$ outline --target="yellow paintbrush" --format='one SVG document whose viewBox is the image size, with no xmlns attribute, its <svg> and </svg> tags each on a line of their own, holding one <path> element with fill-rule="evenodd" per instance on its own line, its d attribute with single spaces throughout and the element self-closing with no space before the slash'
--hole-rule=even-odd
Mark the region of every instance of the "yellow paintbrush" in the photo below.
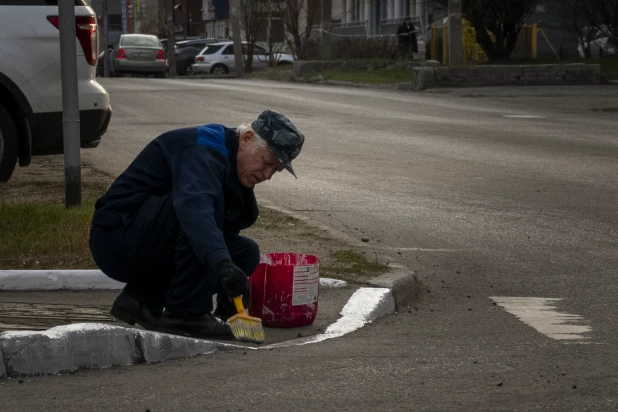
<svg viewBox="0 0 618 412">
<path fill-rule="evenodd" d="M 235 338 L 240 341 L 245 341 L 259 343 L 263 343 L 265 340 L 265 333 L 263 328 L 261 319 L 259 318 L 249 316 L 244 308 L 241 296 L 233 298 L 238 314 L 228 319 L 229 326 L 230 325 Z"/>
</svg>

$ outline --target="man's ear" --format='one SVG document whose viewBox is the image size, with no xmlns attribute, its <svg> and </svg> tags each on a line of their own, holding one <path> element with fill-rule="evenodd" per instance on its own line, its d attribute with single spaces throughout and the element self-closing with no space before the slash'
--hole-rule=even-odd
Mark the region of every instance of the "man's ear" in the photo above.
<svg viewBox="0 0 618 412">
<path fill-rule="evenodd" d="M 240 137 L 240 141 L 245 145 L 246 145 L 253 142 L 253 132 L 247 131 L 241 136 Z"/>
<path fill-rule="evenodd" d="M 246 148 L 248 145 L 252 144 L 252 142 L 254 137 L 252 132 L 250 131 L 248 131 L 241 135 L 239 139 L 240 145 Z"/>
</svg>

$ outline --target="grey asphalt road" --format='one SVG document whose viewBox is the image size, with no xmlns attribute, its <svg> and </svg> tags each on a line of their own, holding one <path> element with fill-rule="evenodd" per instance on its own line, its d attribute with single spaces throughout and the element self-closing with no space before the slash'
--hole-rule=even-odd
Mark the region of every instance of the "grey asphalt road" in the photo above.
<svg viewBox="0 0 618 412">
<path fill-rule="evenodd" d="M 99 149 L 82 152 L 85 160 L 115 176 L 122 171 L 151 138 L 172 128 L 218 122 L 231 126 L 250 121 L 265 107 L 285 112 L 306 135 L 306 146 L 295 164 L 298 180 L 284 173 L 256 189 L 261 199 L 297 211 L 355 237 L 369 236 L 368 249 L 383 251 L 417 272 L 426 289 L 422 300 L 351 335 L 314 345 L 243 354 L 228 352 L 193 359 L 48 377 L 26 377 L 1 383 L 2 410 L 65 410 L 178 411 L 182 410 L 235 411 L 399 411 L 618 411 L 617 313 L 618 237 L 618 86 L 466 89 L 413 93 L 236 80 L 176 80 L 116 79 L 101 82 L 110 93 L 115 113 L 109 131 Z M 551 339 L 493 303 L 490 297 L 527 297 L 562 298 L 554 304 L 560 312 L 576 314 L 590 329 L 581 342 Z"/>
</svg>

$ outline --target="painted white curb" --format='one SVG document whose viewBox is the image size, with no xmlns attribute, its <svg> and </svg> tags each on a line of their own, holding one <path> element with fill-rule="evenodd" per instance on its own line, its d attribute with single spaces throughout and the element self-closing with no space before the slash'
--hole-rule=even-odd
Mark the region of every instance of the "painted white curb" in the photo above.
<svg viewBox="0 0 618 412">
<path fill-rule="evenodd" d="M 0 290 L 91 290 L 119 290 L 124 288 L 125 283 L 114 281 L 108 277 L 99 270 L 0 270 Z M 320 278 L 320 287 L 331 288 L 347 287 L 347 282 L 328 278 Z"/>
<path fill-rule="evenodd" d="M 390 289 L 384 288 L 359 288 L 348 301 L 340 313 L 342 317 L 328 327 L 323 334 L 316 335 L 261 347 L 258 349 L 266 349 L 278 347 L 288 347 L 320 342 L 329 339 L 336 338 L 355 331 L 383 316 L 387 314 L 395 312 L 396 308 L 394 299 Z"/>
<path fill-rule="evenodd" d="M 0 270 L 0 290 L 74 290 L 103 289 L 118 290 L 123 288 L 125 284 L 120 282 L 115 281 L 105 275 L 99 270 Z"/>
<path fill-rule="evenodd" d="M 42 332 L 20 331 L 0 333 L 0 378 L 28 375 L 53 374 L 81 369 L 93 369 L 109 367 L 113 365 L 128 365 L 146 362 L 159 362 L 171 359 L 212 353 L 218 350 L 231 349 L 253 350 L 296 346 L 319 342 L 348 334 L 358 329 L 384 315 L 395 311 L 395 301 L 389 288 L 361 288 L 354 293 L 340 313 L 342 317 L 336 322 L 328 327 L 323 334 L 265 346 L 258 348 L 182 337 L 160 333 L 103 324 L 82 323 L 56 327 Z"/>
</svg>

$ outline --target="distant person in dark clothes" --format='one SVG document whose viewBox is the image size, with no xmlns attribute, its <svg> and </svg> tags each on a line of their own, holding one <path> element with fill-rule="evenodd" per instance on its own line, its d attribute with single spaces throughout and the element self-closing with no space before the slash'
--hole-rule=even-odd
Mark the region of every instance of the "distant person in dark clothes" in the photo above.
<svg viewBox="0 0 618 412">
<path fill-rule="evenodd" d="M 276 173 L 285 169 L 295 176 L 291 163 L 300 153 L 305 138 L 288 118 L 274 111 L 266 110 L 251 124 L 246 124 L 234 129 L 218 124 L 176 130 L 165 133 L 150 142 L 96 203 L 90 236 L 90 248 L 95 261 L 102 271 L 111 278 L 127 284 L 113 304 L 110 313 L 123 322 L 140 325 L 146 329 L 200 338 L 234 339 L 231 328 L 225 320 L 236 312 L 231 299 L 242 295 L 246 306 L 249 288 L 248 277 L 257 267 L 260 257 L 258 244 L 238 233 L 254 224 L 258 216 L 258 207 L 254 193 L 254 185 L 270 179 Z M 213 314 L 213 297 L 216 293 L 217 308 Z"/>
<path fill-rule="evenodd" d="M 399 45 L 399 54 L 401 59 L 410 59 L 414 57 L 413 53 L 418 53 L 418 48 L 416 27 L 413 25 L 410 17 L 406 17 L 402 25 L 398 27 L 397 34 Z"/>
</svg>

